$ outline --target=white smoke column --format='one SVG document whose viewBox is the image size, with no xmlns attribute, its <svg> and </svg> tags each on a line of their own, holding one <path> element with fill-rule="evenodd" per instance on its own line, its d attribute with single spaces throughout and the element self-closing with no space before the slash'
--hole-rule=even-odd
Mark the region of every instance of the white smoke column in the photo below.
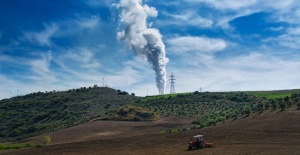
<svg viewBox="0 0 300 155">
<path fill-rule="evenodd" d="M 156 17 L 158 13 L 156 9 L 147 5 L 142 5 L 142 0 L 120 0 L 120 2 L 116 5 L 118 9 L 120 9 L 121 14 L 120 15 L 120 20 L 121 26 L 126 27 L 122 31 L 118 32 L 117 35 L 118 39 L 125 41 L 135 53 L 137 55 L 142 57 L 148 61 L 152 65 L 154 70 L 156 74 L 156 82 L 159 94 L 164 94 L 167 80 L 166 75 L 166 65 L 168 61 L 168 58 L 166 58 L 165 47 L 164 43 L 163 43 L 161 34 L 160 34 L 158 29 L 152 28 L 147 27 L 147 17 Z"/>
</svg>

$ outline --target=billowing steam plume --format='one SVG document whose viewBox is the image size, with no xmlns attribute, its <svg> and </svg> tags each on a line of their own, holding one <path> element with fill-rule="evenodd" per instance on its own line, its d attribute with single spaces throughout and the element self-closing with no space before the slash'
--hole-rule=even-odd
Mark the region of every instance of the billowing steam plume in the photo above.
<svg viewBox="0 0 300 155">
<path fill-rule="evenodd" d="M 152 65 L 154 70 L 156 74 L 156 81 L 159 94 L 164 94 L 166 85 L 166 66 L 168 59 L 165 55 L 165 46 L 162 40 L 162 37 L 158 30 L 154 28 L 147 28 L 147 17 L 156 17 L 158 13 L 156 9 L 147 5 L 142 5 L 142 0 L 120 0 L 120 2 L 116 5 L 118 9 L 120 9 L 121 14 L 120 15 L 120 24 L 126 27 L 123 30 L 117 33 L 118 39 L 125 41 L 135 53 L 137 55 L 142 57 L 148 61 Z"/>
</svg>

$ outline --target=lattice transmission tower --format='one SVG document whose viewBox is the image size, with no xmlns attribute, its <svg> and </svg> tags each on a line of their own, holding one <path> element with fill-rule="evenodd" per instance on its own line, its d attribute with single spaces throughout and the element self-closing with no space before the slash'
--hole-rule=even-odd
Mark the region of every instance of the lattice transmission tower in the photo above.
<svg viewBox="0 0 300 155">
<path fill-rule="evenodd" d="M 175 79 L 176 81 L 174 74 L 172 73 L 170 77 L 170 81 L 171 85 L 170 90 L 170 94 L 174 94 L 175 92 Z"/>
</svg>

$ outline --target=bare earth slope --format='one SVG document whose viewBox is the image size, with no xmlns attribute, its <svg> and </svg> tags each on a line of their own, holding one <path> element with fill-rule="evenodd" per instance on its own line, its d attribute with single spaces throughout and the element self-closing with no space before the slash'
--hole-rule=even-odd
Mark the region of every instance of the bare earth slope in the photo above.
<svg viewBox="0 0 300 155">
<path fill-rule="evenodd" d="M 185 118 L 172 117 L 167 120 L 163 120 L 160 122 L 152 122 L 152 125 L 147 126 L 132 122 L 126 122 L 119 124 L 121 122 L 115 122 L 116 127 L 112 121 L 107 131 L 100 131 L 112 135 L 110 136 L 101 136 L 83 139 L 80 135 L 77 139 L 71 136 L 73 132 L 66 130 L 53 134 L 53 142 L 57 144 L 38 148 L 17 150 L 6 152 L 0 150 L 0 154 L 9 155 L 15 154 L 18 155 L 38 155 L 43 154 L 50 155 L 58 154 L 71 155 L 82 154 L 86 155 L 111 154 L 183 154 L 208 154 L 212 155 L 227 154 L 240 155 L 247 154 L 269 154 L 292 155 L 300 154 L 300 111 L 275 112 L 262 114 L 236 120 L 218 126 L 185 132 L 169 134 L 157 134 L 155 124 L 159 130 L 163 127 L 169 127 L 162 124 L 168 124 L 174 119 L 178 122 L 182 119 L 186 122 L 190 122 Z M 205 134 L 206 141 L 215 143 L 216 147 L 192 151 L 188 151 L 187 147 L 190 137 L 199 134 Z M 92 130 L 83 127 L 79 127 L 77 133 L 89 135 L 88 131 Z M 63 142 L 69 142 L 71 143 L 58 144 L 60 140 Z M 62 138 L 58 141 L 54 139 L 59 138 L 58 134 Z M 131 124 L 128 130 L 124 130 L 129 126 L 125 124 Z M 122 131 L 117 131 L 118 127 Z M 179 124 L 170 126 L 179 126 Z M 69 136 L 73 138 L 65 138 Z M 148 122 L 142 122 L 147 124 Z M 123 133 L 118 135 L 117 133 Z"/>
<path fill-rule="evenodd" d="M 158 133 L 168 128 L 175 128 L 187 126 L 190 126 L 195 119 L 196 118 L 188 117 L 175 116 L 171 116 L 164 118 L 157 121 L 148 121 L 150 122 L 144 121 L 139 122 L 125 121 L 93 121 L 73 127 L 69 128 L 56 132 L 34 137 L 24 141 L 31 141 L 35 143 L 40 143 L 45 135 L 49 135 L 52 139 L 51 144 L 57 144 L 74 142 L 83 141 L 97 140 L 102 139 L 109 139 L 123 137 L 130 137 L 139 135 L 152 134 Z"/>
</svg>

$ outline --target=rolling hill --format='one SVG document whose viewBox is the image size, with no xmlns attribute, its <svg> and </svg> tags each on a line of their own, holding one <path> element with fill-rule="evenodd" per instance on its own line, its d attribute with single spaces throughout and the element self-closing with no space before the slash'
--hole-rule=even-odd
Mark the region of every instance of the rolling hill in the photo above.
<svg viewBox="0 0 300 155">
<path fill-rule="evenodd" d="M 0 141 L 5 141 L 18 140 L 33 136 L 47 132 L 55 131 L 80 124 L 89 121 L 110 110 L 122 107 L 123 106 L 133 103 L 140 98 L 133 95 L 130 95 L 126 92 L 105 87 L 99 87 L 95 86 L 93 87 L 76 89 L 60 92 L 53 91 L 49 92 L 41 92 L 33 93 L 23 96 L 19 96 L 8 99 L 4 99 L 0 101 Z"/>
<path fill-rule="evenodd" d="M 41 92 L 5 99 L 0 101 L 0 141 L 10 141 L 19 140 L 45 133 L 57 131 L 93 120 L 101 119 L 104 120 L 124 120 L 145 121 L 156 120 L 160 117 L 162 118 L 173 115 L 178 116 L 193 117 L 195 120 L 191 128 L 198 129 L 210 126 L 215 126 L 222 123 L 244 117 L 248 117 L 254 114 L 259 114 L 270 111 L 284 111 L 287 109 L 299 109 L 300 105 L 300 90 L 286 90 L 280 92 L 276 91 L 276 95 L 271 95 L 275 91 L 263 92 L 199 92 L 180 94 L 163 95 L 159 96 L 137 97 L 133 94 L 110 88 L 93 86 L 92 87 L 76 89 L 60 92 L 53 91 L 49 92 Z M 183 130 L 177 128 L 175 132 Z"/>
</svg>

